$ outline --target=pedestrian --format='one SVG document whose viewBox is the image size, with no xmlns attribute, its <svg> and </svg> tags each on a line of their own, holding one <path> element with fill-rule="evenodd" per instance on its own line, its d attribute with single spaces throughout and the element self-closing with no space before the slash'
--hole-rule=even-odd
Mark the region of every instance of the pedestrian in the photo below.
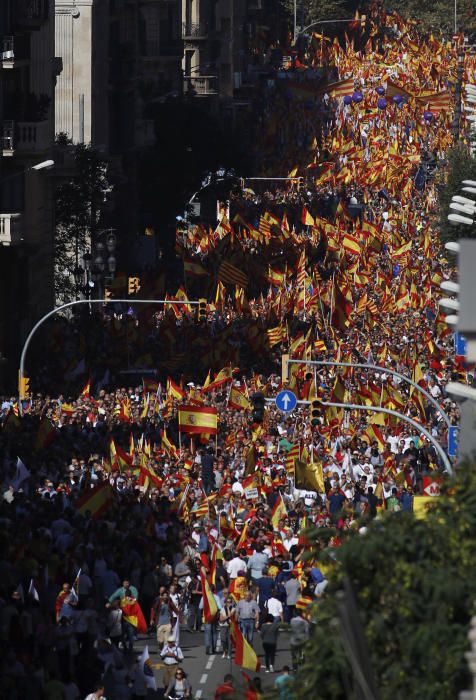
<svg viewBox="0 0 476 700">
<path fill-rule="evenodd" d="M 260 631 L 265 657 L 265 668 L 266 672 L 274 672 L 274 667 L 277 644 L 279 629 L 281 622 L 279 618 L 275 619 L 272 614 L 268 614 L 264 623 L 261 627 Z"/>
<path fill-rule="evenodd" d="M 230 628 L 231 620 L 234 616 L 236 611 L 236 607 L 234 603 L 233 598 L 230 596 L 226 598 L 223 608 L 220 612 L 219 621 L 220 635 L 223 652 L 222 657 L 223 658 L 231 659 L 231 647 Z"/>
<path fill-rule="evenodd" d="M 94 686 L 94 691 L 86 696 L 85 700 L 106 700 L 104 697 L 104 685 L 103 683 L 99 683 Z"/>
<path fill-rule="evenodd" d="M 229 673 L 224 676 L 224 682 L 216 688 L 214 700 L 236 700 L 236 691 L 233 676 Z"/>
<path fill-rule="evenodd" d="M 277 598 L 277 594 L 276 589 L 272 589 L 270 597 L 264 604 L 264 608 L 266 612 L 266 616 L 271 615 L 274 620 L 284 621 L 284 619 L 282 602 Z"/>
<path fill-rule="evenodd" d="M 111 641 L 118 648 L 122 638 L 122 619 L 123 615 L 119 599 L 115 599 L 112 604 L 106 620 L 106 630 Z"/>
<path fill-rule="evenodd" d="M 165 691 L 165 696 L 180 700 L 183 698 L 190 698 L 192 693 L 192 687 L 183 668 L 177 667 L 174 675 L 171 679 Z"/>
<path fill-rule="evenodd" d="M 210 583 L 210 589 L 216 602 L 217 612 L 214 619 L 208 621 L 203 618 L 204 637 L 206 654 L 211 655 L 216 653 L 216 649 L 218 638 L 218 624 L 220 612 L 222 608 L 222 603 L 220 597 L 216 594 L 214 585 Z M 204 608 L 203 593 L 200 601 L 199 608 L 202 612 Z"/>
<path fill-rule="evenodd" d="M 256 601 L 252 597 L 251 591 L 247 591 L 245 598 L 239 601 L 236 608 L 236 614 L 240 629 L 246 640 L 251 644 L 253 643 L 254 630 L 258 628 L 259 624 L 259 607 Z"/>
<path fill-rule="evenodd" d="M 176 645 L 174 636 L 169 636 L 160 654 L 161 657 L 164 661 L 165 669 L 164 667 L 163 682 L 164 688 L 167 688 L 171 680 L 174 676 L 179 663 L 183 661 L 184 657 L 183 653 L 180 647 Z"/>
<path fill-rule="evenodd" d="M 279 700 L 294 700 L 295 696 L 293 689 L 294 677 L 291 673 L 289 666 L 283 666 L 281 674 L 278 675 L 275 680 L 275 686 L 278 692 Z"/>
<path fill-rule="evenodd" d="M 290 577 L 284 585 L 286 596 L 285 621 L 288 622 L 294 617 L 296 609 L 296 604 L 300 596 L 301 588 L 300 582 L 292 571 Z"/>
<path fill-rule="evenodd" d="M 291 619 L 290 624 L 290 642 L 293 670 L 295 671 L 302 662 L 303 658 L 303 646 L 309 638 L 310 626 L 309 622 L 304 617 L 303 610 L 298 609 L 296 616 Z"/>
</svg>

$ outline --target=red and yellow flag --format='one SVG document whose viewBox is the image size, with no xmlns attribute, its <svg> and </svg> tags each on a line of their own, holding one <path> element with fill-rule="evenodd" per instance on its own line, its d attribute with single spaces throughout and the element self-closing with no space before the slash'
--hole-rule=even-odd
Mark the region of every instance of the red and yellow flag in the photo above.
<svg viewBox="0 0 476 700">
<path fill-rule="evenodd" d="M 138 602 L 130 598 L 123 598 L 121 601 L 121 607 L 123 615 L 123 619 L 135 627 L 137 631 L 143 634 L 147 632 L 147 624 L 140 606 Z"/>
<path fill-rule="evenodd" d="M 79 512 L 84 515 L 89 511 L 93 520 L 98 518 L 114 503 L 114 492 L 109 482 L 103 482 L 103 483 L 90 490 L 83 494 L 77 502 L 76 507 Z"/>
<path fill-rule="evenodd" d="M 273 526 L 273 530 L 279 530 L 279 523 L 281 519 L 287 516 L 287 510 L 283 499 L 280 493 L 279 496 L 272 510 L 271 521 Z"/>
<path fill-rule="evenodd" d="M 191 434 L 216 434 L 218 431 L 218 416 L 216 407 L 202 407 L 191 405 L 181 405 L 178 410 L 179 431 Z"/>
<path fill-rule="evenodd" d="M 203 615 L 205 623 L 211 623 L 215 621 L 218 613 L 218 607 L 214 596 L 211 590 L 207 579 L 205 575 L 205 570 L 203 567 L 200 572 L 200 576 L 202 588 L 203 602 Z"/>
<path fill-rule="evenodd" d="M 234 659 L 235 663 L 241 667 L 257 672 L 260 670 L 260 661 L 254 650 L 244 637 L 238 625 L 238 622 L 233 618 L 230 619 L 230 633 L 235 645 L 235 655 Z"/>
</svg>

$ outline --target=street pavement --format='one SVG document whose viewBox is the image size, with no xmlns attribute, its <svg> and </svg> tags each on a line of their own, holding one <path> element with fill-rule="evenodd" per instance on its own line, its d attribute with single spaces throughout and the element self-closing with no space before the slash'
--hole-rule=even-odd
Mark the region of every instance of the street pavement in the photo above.
<svg viewBox="0 0 476 700">
<path fill-rule="evenodd" d="M 225 674 L 229 673 L 233 675 L 237 689 L 244 689 L 244 679 L 240 667 L 235 664 L 233 660 L 223 659 L 221 649 L 214 655 L 205 655 L 204 632 L 191 632 L 183 626 L 180 633 L 180 646 L 184 655 L 184 660 L 181 665 L 187 674 L 192 686 L 192 696 L 198 700 L 213 700 L 216 688 L 223 682 Z M 259 633 L 255 634 L 253 647 L 258 654 L 262 667 L 258 673 L 244 669 L 245 673 L 252 678 L 259 676 L 261 680 L 263 691 L 273 687 L 275 677 L 281 670 L 284 664 L 291 666 L 291 658 L 288 632 L 284 631 L 279 634 L 274 673 L 266 673 L 264 667 L 264 656 Z M 160 658 L 160 651 L 154 634 L 141 635 L 134 647 L 138 656 L 147 644 L 158 687 L 162 688 L 163 665 Z"/>
</svg>

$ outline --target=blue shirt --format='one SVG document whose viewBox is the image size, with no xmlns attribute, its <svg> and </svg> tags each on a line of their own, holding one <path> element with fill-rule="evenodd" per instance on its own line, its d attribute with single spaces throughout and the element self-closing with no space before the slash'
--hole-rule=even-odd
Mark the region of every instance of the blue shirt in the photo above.
<svg viewBox="0 0 476 700">
<path fill-rule="evenodd" d="M 272 577 L 261 577 L 256 582 L 258 587 L 259 595 L 259 601 L 262 606 L 271 596 L 271 592 L 275 586 L 275 583 Z"/>
</svg>

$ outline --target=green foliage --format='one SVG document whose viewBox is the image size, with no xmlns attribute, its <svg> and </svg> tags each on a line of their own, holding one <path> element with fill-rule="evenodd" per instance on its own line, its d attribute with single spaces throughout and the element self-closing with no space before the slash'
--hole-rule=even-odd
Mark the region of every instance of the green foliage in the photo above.
<svg viewBox="0 0 476 700">
<path fill-rule="evenodd" d="M 454 3 L 450 3 L 446 0 L 435 0 L 431 3 L 418 0 L 394 0 L 386 7 L 389 7 L 403 17 L 417 20 L 420 27 L 424 30 L 436 33 L 441 30 L 446 36 L 451 36 L 454 31 Z M 464 30 L 465 34 L 471 36 L 476 30 L 476 14 L 474 0 L 457 0 L 457 26 L 459 31 Z"/>
<path fill-rule="evenodd" d="M 102 207 L 108 193 L 111 189 L 107 176 L 108 162 L 93 148 L 84 144 L 73 145 L 62 133 L 57 136 L 57 145 L 66 151 L 70 148 L 73 152 L 74 170 L 71 176 L 57 187 L 55 195 L 55 217 L 56 225 L 54 246 L 55 294 L 58 303 L 65 303 L 75 298 L 74 270 L 81 261 L 82 254 L 90 248 L 90 241 L 98 223 Z"/>
<path fill-rule="evenodd" d="M 468 148 L 463 144 L 458 144 L 449 151 L 447 156 L 448 162 L 448 173 L 446 183 L 441 187 L 439 196 L 440 212 L 440 234 L 443 241 L 447 241 L 456 240 L 463 237 L 467 238 L 476 236 L 476 227 L 462 224 L 457 226 L 452 225 L 447 219 L 448 214 L 451 213 L 449 205 L 453 196 L 457 194 L 465 196 L 465 194 L 462 190 L 462 181 L 466 179 L 476 180 L 476 159 L 471 154 Z M 474 198 L 469 193 L 468 198 Z"/>
<path fill-rule="evenodd" d="M 316 605 L 316 622 L 304 665 L 297 678 L 299 700 L 337 700 L 350 697 L 362 697 L 356 691 L 357 686 L 344 650 L 339 630 L 336 592 L 342 588 L 344 578 L 350 581 L 355 595 L 369 650 L 370 662 L 382 700 L 417 697 L 421 700 L 454 700 L 460 691 L 470 687 L 471 679 L 464 654 L 468 649 L 469 621 L 473 613 L 476 585 L 476 472 L 470 465 L 461 468 L 450 491 L 440 497 L 434 510 L 430 511 L 425 520 L 416 520 L 410 513 L 385 513 L 381 520 L 372 522 L 365 535 L 354 535 L 338 550 L 336 567 L 326 597 Z"/>
</svg>

